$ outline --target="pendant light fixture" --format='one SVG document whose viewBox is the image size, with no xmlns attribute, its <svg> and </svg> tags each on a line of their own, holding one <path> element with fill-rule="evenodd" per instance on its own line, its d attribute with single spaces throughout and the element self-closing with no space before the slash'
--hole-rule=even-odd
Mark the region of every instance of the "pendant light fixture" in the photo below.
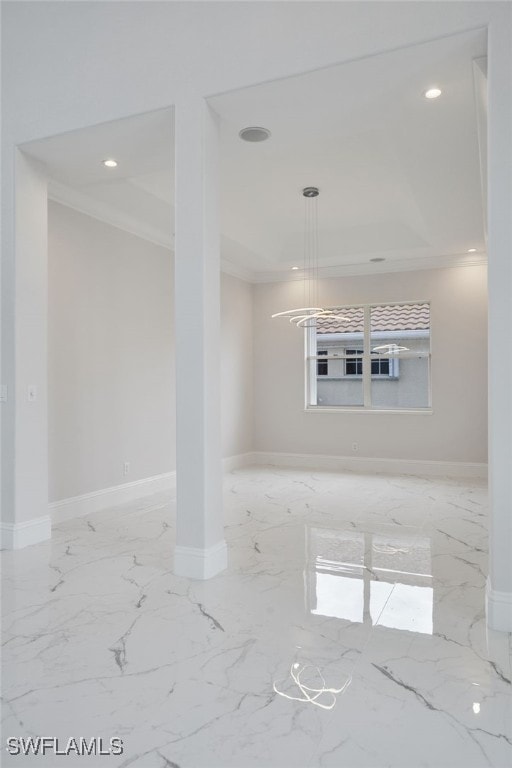
<svg viewBox="0 0 512 768">
<path fill-rule="evenodd" d="M 395 344 L 396 343 L 391 343 L 374 347 L 372 350 L 372 353 L 384 355 L 396 355 L 402 352 L 411 351 L 407 347 Z"/>
<path fill-rule="evenodd" d="M 319 189 L 313 186 L 303 188 L 302 193 L 305 201 L 304 218 L 304 252 L 303 275 L 304 280 L 303 295 L 304 306 L 275 313 L 272 318 L 285 318 L 298 327 L 316 327 L 318 320 L 327 318 L 331 319 L 346 320 L 344 316 L 340 315 L 334 310 L 325 309 L 319 305 L 318 290 L 318 274 L 319 270 L 318 263 L 318 203 Z"/>
</svg>

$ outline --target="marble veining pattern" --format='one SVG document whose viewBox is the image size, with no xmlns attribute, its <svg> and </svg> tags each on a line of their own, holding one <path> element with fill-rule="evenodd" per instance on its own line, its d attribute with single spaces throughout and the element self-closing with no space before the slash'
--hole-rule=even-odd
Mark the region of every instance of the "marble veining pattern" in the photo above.
<svg viewBox="0 0 512 768">
<path fill-rule="evenodd" d="M 52 541 L 15 552 L 3 552 L 3 766 L 79 764 L 120 768 L 342 768 L 506 768 L 512 764 L 511 638 L 486 630 L 484 600 L 487 569 L 487 492 L 481 481 L 287 470 L 257 467 L 231 472 L 225 480 L 225 519 L 230 568 L 206 583 L 173 576 L 174 498 L 163 494 L 55 526 Z M 99 757 L 9 756 L 4 749 L 6 737 L 44 736 L 120 738 L 125 746 L 123 755 Z"/>
</svg>

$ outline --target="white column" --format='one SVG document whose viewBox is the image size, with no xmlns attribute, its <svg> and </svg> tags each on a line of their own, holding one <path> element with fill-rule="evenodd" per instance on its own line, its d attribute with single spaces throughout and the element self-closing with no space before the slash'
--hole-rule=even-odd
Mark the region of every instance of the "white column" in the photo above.
<svg viewBox="0 0 512 768">
<path fill-rule="evenodd" d="M 488 258 L 489 280 L 489 477 L 491 508 L 489 576 L 487 587 L 487 620 L 490 628 L 512 632 L 512 36 L 511 31 L 512 7 L 503 3 L 502 19 L 495 17 L 489 28 L 488 73 Z"/>
<path fill-rule="evenodd" d="M 223 529 L 220 397 L 220 252 L 218 166 L 218 129 L 216 117 L 202 97 L 187 95 L 177 102 L 175 112 L 175 156 L 176 178 L 175 201 L 175 280 L 176 396 L 177 420 L 176 427 L 177 523 L 174 567 L 176 574 L 193 578 L 208 579 L 227 567 L 227 555 Z"/>
<path fill-rule="evenodd" d="M 2 441 L 2 545 L 7 548 L 18 548 L 47 539 L 51 534 L 51 524 L 48 512 L 48 441 L 47 408 L 47 185 L 44 168 L 16 149 L 14 165 L 9 168 L 14 188 L 14 209 L 9 217 L 3 242 L 6 268 L 2 290 L 5 305 L 3 311 L 3 365 L 4 401 L 2 405 L 3 436 Z"/>
</svg>

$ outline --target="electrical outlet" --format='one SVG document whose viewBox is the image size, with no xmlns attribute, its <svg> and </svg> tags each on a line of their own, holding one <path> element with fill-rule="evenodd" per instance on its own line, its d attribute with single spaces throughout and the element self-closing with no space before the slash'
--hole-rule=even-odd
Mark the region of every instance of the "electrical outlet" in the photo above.
<svg viewBox="0 0 512 768">
<path fill-rule="evenodd" d="M 357 442 L 353 442 L 352 445 L 352 450 L 353 452 L 357 452 L 359 447 Z"/>
<path fill-rule="evenodd" d="M 130 463 L 126 461 L 123 465 L 123 475 L 126 476 L 129 474 L 130 470 Z"/>
</svg>

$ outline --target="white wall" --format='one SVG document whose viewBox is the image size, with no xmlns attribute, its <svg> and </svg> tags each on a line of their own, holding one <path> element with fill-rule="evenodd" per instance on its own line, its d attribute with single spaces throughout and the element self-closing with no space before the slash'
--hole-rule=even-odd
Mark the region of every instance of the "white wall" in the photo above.
<svg viewBox="0 0 512 768">
<path fill-rule="evenodd" d="M 172 254 L 165 249 L 51 201 L 49 208 L 49 428 L 50 502 L 170 471 L 175 468 L 175 430 Z M 352 442 L 358 442 L 360 456 L 486 462 L 486 270 L 482 266 L 324 280 L 320 290 L 325 304 L 391 301 L 432 301 L 432 355 L 433 415 L 342 413 L 304 413 L 303 334 L 285 321 L 270 320 L 271 313 L 295 304 L 301 290 L 301 282 L 253 285 L 227 275 L 222 275 L 222 447 L 224 457 L 256 450 L 343 455 L 351 455 Z M 123 476 L 123 462 L 130 461 L 130 475 Z M 253 364 L 253 296 L 254 300 L 254 369 Z"/>
<path fill-rule="evenodd" d="M 486 268 L 482 266 L 338 278 L 320 281 L 320 302 L 323 306 L 361 303 L 431 301 L 432 394 L 433 414 L 338 413 L 304 412 L 304 340 L 302 332 L 285 320 L 271 318 L 272 313 L 302 305 L 302 286 L 300 282 L 261 284 L 255 287 L 254 327 L 255 331 L 255 450 L 344 456 L 353 455 L 352 442 L 359 443 L 359 456 L 386 458 L 472 462 L 485 462 L 487 458 L 487 339 Z"/>
<path fill-rule="evenodd" d="M 49 413 L 50 501 L 58 500 L 174 470 L 175 464 L 173 301 L 172 255 L 165 249 L 51 201 L 49 208 Z M 358 442 L 360 456 L 486 462 L 486 269 L 482 266 L 324 280 L 320 290 L 325 304 L 389 301 L 430 300 L 432 305 L 432 343 L 433 415 L 342 413 L 304 413 L 303 334 L 285 321 L 269 319 L 271 314 L 296 303 L 302 287 L 301 282 L 251 285 L 231 276 L 222 275 L 222 447 L 224 457 L 256 450 L 343 455 L 350 455 L 353 441 Z M 130 461 L 130 475 L 123 476 L 123 461 Z M 253 364 L 253 298 L 254 302 L 254 369 Z"/>
<path fill-rule="evenodd" d="M 2 410 L 9 404 L 16 404 L 6 421 L 7 433 L 14 438 L 14 450 L 7 450 L 5 458 L 14 467 L 14 476 L 7 474 L 2 485 L 2 492 L 14 491 L 15 505 L 5 510 L 12 523 L 47 517 L 48 473 L 47 426 L 47 229 L 47 186 L 44 168 L 21 152 L 16 152 L 17 183 L 16 188 L 16 219 L 15 236 L 17 255 L 15 266 L 14 290 L 8 301 L 15 307 L 15 352 L 16 374 L 11 370 L 7 379 L 7 403 L 2 403 Z"/>
<path fill-rule="evenodd" d="M 252 451 L 253 445 L 253 285 L 224 274 L 221 283 L 221 341 L 222 345 L 221 364 L 222 410 L 222 444 L 223 456 L 227 457 Z"/>
<path fill-rule="evenodd" d="M 174 425 L 174 396 L 172 312 L 173 281 L 171 252 L 161 247 L 51 201 L 49 207 L 49 456 L 50 502 L 170 471 L 175 463 Z M 129 476 L 122 475 L 124 461 L 130 461 Z"/>
<path fill-rule="evenodd" d="M 167 472 L 175 469 L 175 385 L 173 320 L 173 256 L 169 250 L 54 202 L 49 205 L 49 499 L 55 501 Z M 222 275 L 222 418 L 223 456 L 232 456 L 252 449 L 252 286 L 234 277 Z M 130 475 L 123 476 L 123 462 L 130 461 Z"/>
</svg>

